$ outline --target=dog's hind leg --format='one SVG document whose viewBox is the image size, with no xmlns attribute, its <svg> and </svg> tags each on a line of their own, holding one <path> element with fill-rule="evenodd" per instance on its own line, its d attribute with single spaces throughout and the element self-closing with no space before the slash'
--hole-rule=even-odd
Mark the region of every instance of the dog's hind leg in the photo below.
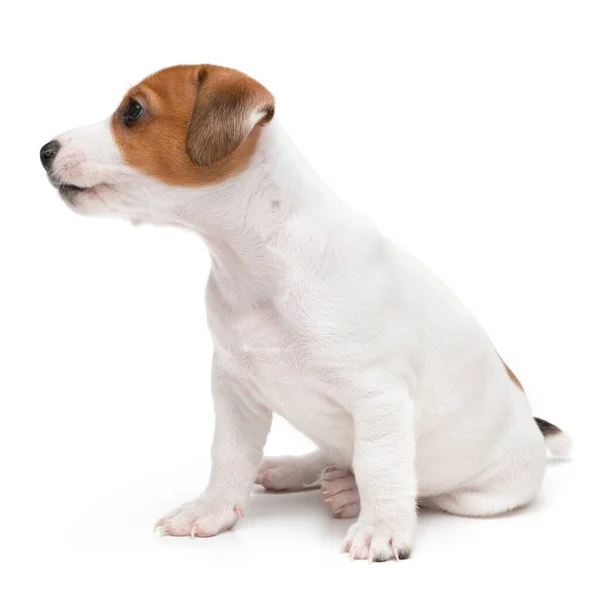
<svg viewBox="0 0 600 600">
<path fill-rule="evenodd" d="M 440 495 L 435 497 L 427 498 L 423 505 L 429 508 L 436 508 L 456 515 L 474 517 L 483 517 L 496 515 L 504 513 L 527 504 L 533 499 L 535 493 L 521 495 L 509 492 L 477 490 L 459 490 L 455 492 Z"/>
<path fill-rule="evenodd" d="M 319 449 L 309 454 L 301 456 L 268 457 L 263 459 L 255 482 L 270 491 L 289 491 L 300 490 L 318 487 L 321 485 L 321 477 L 324 470 L 334 463 Z"/>
<path fill-rule="evenodd" d="M 504 456 L 500 463 L 489 468 L 488 472 L 462 488 L 427 498 L 427 506 L 433 506 L 444 511 L 458 515 L 476 517 L 494 516 L 527 505 L 532 501 L 539 489 L 544 475 L 546 460 L 544 442 L 537 431 L 532 438 L 511 455 Z"/>
</svg>

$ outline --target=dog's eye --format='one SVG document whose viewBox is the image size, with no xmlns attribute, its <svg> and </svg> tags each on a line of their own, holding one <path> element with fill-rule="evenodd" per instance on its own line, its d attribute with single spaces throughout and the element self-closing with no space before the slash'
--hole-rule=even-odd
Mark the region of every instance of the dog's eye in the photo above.
<svg viewBox="0 0 600 600">
<path fill-rule="evenodd" d="M 132 99 L 124 110 L 122 118 L 125 125 L 129 126 L 138 120 L 141 116 L 143 112 L 143 108 L 140 103 Z"/>
</svg>

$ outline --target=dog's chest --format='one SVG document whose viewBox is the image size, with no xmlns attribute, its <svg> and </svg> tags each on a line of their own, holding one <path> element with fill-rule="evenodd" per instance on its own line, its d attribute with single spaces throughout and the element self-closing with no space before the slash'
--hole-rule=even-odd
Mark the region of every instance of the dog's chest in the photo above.
<svg viewBox="0 0 600 600">
<path fill-rule="evenodd" d="M 238 312 L 232 311 L 225 315 L 213 315 L 209 320 L 214 340 L 215 349 L 221 365 L 229 375 L 239 380 L 257 382 L 271 381 L 275 384 L 281 378 L 300 376 L 303 370 L 308 366 L 303 359 L 304 340 L 286 327 L 282 318 L 269 306 L 254 308 L 250 311 Z"/>
<path fill-rule="evenodd" d="M 229 314 L 227 318 L 215 315 L 209 320 L 214 339 L 215 351 L 221 367 L 237 382 L 242 385 L 251 397 L 274 412 L 281 415 L 321 446 L 325 445 L 339 448 L 347 446 L 352 427 L 350 415 L 334 400 L 327 372 L 320 365 L 318 346 L 309 336 L 287 326 L 284 319 L 266 307 L 241 315 Z"/>
</svg>

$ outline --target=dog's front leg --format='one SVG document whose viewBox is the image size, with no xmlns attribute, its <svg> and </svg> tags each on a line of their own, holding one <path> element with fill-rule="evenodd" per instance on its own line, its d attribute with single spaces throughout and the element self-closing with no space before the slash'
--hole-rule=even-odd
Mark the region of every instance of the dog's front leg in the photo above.
<svg viewBox="0 0 600 600">
<path fill-rule="evenodd" d="M 272 415 L 270 411 L 246 397 L 236 384 L 222 371 L 215 358 L 213 362 L 212 389 L 215 412 L 215 429 L 212 447 L 212 470 L 207 488 L 200 497 L 179 507 L 158 521 L 156 525 L 166 534 L 177 536 L 209 537 L 232 528 L 237 520 L 243 516 L 246 504 L 263 455 L 263 448 L 271 425 Z"/>
<path fill-rule="evenodd" d="M 360 496 L 361 508 L 357 522 L 351 526 L 345 539 L 343 548 L 354 558 L 380 561 L 395 558 L 406 558 L 410 555 L 417 517 L 416 508 L 417 484 L 415 470 L 414 408 L 412 400 L 406 390 L 395 387 L 382 393 L 369 394 L 353 403 L 354 431 L 354 445 L 353 468 Z"/>
</svg>

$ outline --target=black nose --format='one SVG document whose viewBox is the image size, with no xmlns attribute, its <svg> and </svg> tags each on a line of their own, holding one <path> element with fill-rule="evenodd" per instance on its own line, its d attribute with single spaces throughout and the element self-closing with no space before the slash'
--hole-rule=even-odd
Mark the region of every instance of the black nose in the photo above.
<svg viewBox="0 0 600 600">
<path fill-rule="evenodd" d="M 40 157 L 43 167 L 47 170 L 49 169 L 60 148 L 60 144 L 55 140 L 53 140 L 43 146 L 40 151 Z"/>
</svg>

